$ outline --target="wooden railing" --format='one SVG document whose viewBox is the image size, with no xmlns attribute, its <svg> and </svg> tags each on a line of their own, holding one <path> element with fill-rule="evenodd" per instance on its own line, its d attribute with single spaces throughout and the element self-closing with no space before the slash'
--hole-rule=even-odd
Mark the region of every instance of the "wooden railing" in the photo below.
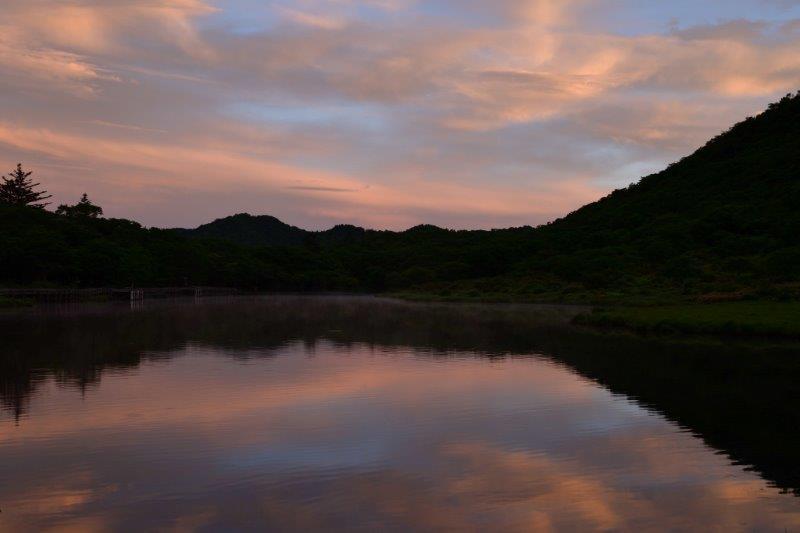
<svg viewBox="0 0 800 533">
<path fill-rule="evenodd" d="M 184 287 L 125 288 L 93 288 L 71 289 L 42 289 L 26 288 L 0 289 L 0 297 L 4 297 L 33 300 L 39 302 L 66 302 L 100 300 L 142 300 L 148 298 L 160 298 L 183 297 L 189 296 L 198 297 L 229 295 L 237 294 L 238 290 L 233 288 L 188 286 Z"/>
</svg>

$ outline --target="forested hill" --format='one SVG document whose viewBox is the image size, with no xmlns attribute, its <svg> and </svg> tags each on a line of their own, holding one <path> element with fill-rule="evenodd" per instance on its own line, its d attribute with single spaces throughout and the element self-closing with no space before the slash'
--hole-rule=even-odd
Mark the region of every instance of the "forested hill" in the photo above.
<svg viewBox="0 0 800 533">
<path fill-rule="evenodd" d="M 338 225 L 326 231 L 315 232 L 306 230 L 287 224 L 272 216 L 265 215 L 255 216 L 246 213 L 242 213 L 215 220 L 194 229 L 178 229 L 172 230 L 179 234 L 195 238 L 206 238 L 223 239 L 240 244 L 254 246 L 272 246 L 301 245 L 316 241 L 335 242 L 355 240 L 364 235 L 365 229 L 350 225 Z"/>
<path fill-rule="evenodd" d="M 266 215 L 258 216 L 243 213 L 227 217 L 202 225 L 195 229 L 179 229 L 173 230 L 180 234 L 191 237 L 225 239 L 241 244 L 254 246 L 259 245 L 298 245 L 303 243 L 304 237 L 307 231 L 287 224 L 274 217 Z"/>
<path fill-rule="evenodd" d="M 190 230 L 143 229 L 134 222 L 62 216 L 32 208 L 0 208 L 0 284 L 112 285 L 197 284 L 232 285 L 247 289 L 409 291 L 452 297 L 485 297 L 497 299 L 565 299 L 619 294 L 688 297 L 711 293 L 792 294 L 800 276 L 800 95 L 785 98 L 757 117 L 745 120 L 680 162 L 543 227 L 485 231 L 452 231 L 424 225 L 400 233 L 341 226 L 322 232 L 308 232 L 272 218 L 239 214 Z"/>
<path fill-rule="evenodd" d="M 656 280 L 694 285 L 714 281 L 720 288 L 795 280 L 800 266 L 800 99 L 800 94 L 788 96 L 757 117 L 748 119 L 715 138 L 695 153 L 659 173 L 645 178 L 542 228 L 538 234 L 543 252 L 549 251 L 556 262 L 566 261 L 572 269 L 583 269 L 602 280 L 618 283 Z"/>
<path fill-rule="evenodd" d="M 637 244 L 644 236 L 653 248 L 654 241 L 667 240 L 670 245 L 702 252 L 706 247 L 721 248 L 728 254 L 763 252 L 770 247 L 796 244 L 800 220 L 797 209 L 800 204 L 800 96 L 786 98 L 758 117 L 751 117 L 717 137 L 693 154 L 659 173 L 647 177 L 625 189 L 618 190 L 599 201 L 588 205 L 549 226 L 553 232 L 575 232 L 574 238 L 581 239 L 583 244 L 596 243 L 598 238 L 609 244 Z"/>
</svg>

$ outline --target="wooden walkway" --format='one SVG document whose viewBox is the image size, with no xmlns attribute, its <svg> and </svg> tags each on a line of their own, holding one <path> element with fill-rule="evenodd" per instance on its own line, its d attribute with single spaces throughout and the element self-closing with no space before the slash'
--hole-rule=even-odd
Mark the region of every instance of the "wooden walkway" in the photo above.
<svg viewBox="0 0 800 533">
<path fill-rule="evenodd" d="M 0 288 L 0 297 L 14 298 L 32 300 L 39 302 L 68 302 L 100 300 L 139 300 L 155 298 L 200 297 L 230 295 L 237 294 L 239 290 L 231 288 L 190 286 L 186 287 L 123 288 L 96 288 L 74 289 L 32 289 L 24 288 L 6 289 Z"/>
</svg>

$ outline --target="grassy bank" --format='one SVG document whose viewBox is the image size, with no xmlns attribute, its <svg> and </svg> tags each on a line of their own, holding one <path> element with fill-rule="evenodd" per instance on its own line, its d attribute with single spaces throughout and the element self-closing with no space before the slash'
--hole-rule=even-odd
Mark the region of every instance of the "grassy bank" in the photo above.
<svg viewBox="0 0 800 533">
<path fill-rule="evenodd" d="M 664 305 L 679 302 L 688 298 L 678 291 L 664 288 L 642 290 L 620 289 L 615 291 L 598 289 L 590 290 L 574 285 L 560 285 L 554 282 L 547 286 L 520 280 L 491 279 L 444 284 L 433 284 L 408 290 L 387 292 L 387 296 L 413 301 L 428 302 L 518 303 L 565 304 L 608 306 L 641 306 Z"/>
<path fill-rule="evenodd" d="M 22 298 L 13 298 L 0 296 L 0 309 L 8 308 L 12 308 L 27 307 L 34 305 L 33 300 Z"/>
<path fill-rule="evenodd" d="M 747 301 L 718 303 L 636 307 L 605 307 L 597 308 L 590 313 L 579 315 L 573 322 L 582 325 L 606 328 L 619 328 L 632 330 L 642 333 L 673 334 L 714 334 L 744 336 L 767 336 L 800 337 L 800 302 Z"/>
</svg>

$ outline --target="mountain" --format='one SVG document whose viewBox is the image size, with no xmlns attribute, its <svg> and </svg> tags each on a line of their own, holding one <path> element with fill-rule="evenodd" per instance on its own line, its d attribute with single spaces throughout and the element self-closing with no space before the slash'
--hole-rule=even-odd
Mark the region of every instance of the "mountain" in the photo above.
<svg viewBox="0 0 800 533">
<path fill-rule="evenodd" d="M 214 284 L 264 290 L 336 290 L 416 292 L 448 298 L 486 298 L 502 300 L 559 300 L 616 297 L 694 298 L 704 295 L 800 296 L 800 93 L 771 105 L 765 112 L 734 126 L 689 156 L 663 170 L 547 225 L 487 231 L 457 231 L 422 225 L 403 232 L 377 231 L 344 225 L 318 232 L 305 231 L 269 216 L 233 215 L 190 230 L 146 229 L 131 221 L 70 218 L 35 209 L 0 207 L 0 284 L 108 285 Z"/>
<path fill-rule="evenodd" d="M 628 281 L 631 275 L 656 276 L 682 283 L 716 279 L 722 287 L 770 281 L 796 280 L 800 262 L 800 97 L 789 95 L 757 117 L 751 117 L 712 140 L 693 154 L 659 173 L 645 178 L 542 228 L 539 242 L 555 256 L 572 258 L 572 267 L 592 271 L 594 276 L 604 273 L 616 283 Z"/>
<path fill-rule="evenodd" d="M 338 225 L 326 231 L 310 231 L 289 225 L 272 216 L 265 215 L 255 216 L 243 213 L 215 220 L 194 229 L 177 229 L 171 230 L 181 235 L 193 238 L 226 240 L 239 244 L 253 246 L 288 246 L 322 242 L 337 243 L 355 241 L 363 237 L 366 231 L 362 228 L 351 225 Z"/>
<path fill-rule="evenodd" d="M 659 172 L 542 227 L 478 232 L 449 231 L 431 226 L 419 226 L 403 232 L 374 232 L 355 228 L 341 234 L 336 249 L 326 252 L 349 271 L 371 279 L 375 288 L 425 283 L 447 290 L 487 291 L 485 279 L 491 279 L 492 290 L 510 294 L 573 284 L 579 289 L 644 287 L 694 292 L 733 291 L 756 285 L 796 281 L 800 261 L 800 96 L 788 96 L 760 115 L 748 119 L 715 138 L 693 154 Z M 214 236 L 242 243 L 285 244 L 288 225 L 261 225 L 259 217 L 247 217 L 234 226 L 225 219 L 210 224 L 218 228 Z M 294 243 L 305 242 L 314 234 L 316 244 L 330 243 L 331 231 L 314 233 L 292 228 Z M 367 275 L 362 263 L 369 263 L 382 271 Z"/>
<path fill-rule="evenodd" d="M 244 245 L 266 245 L 270 246 L 279 245 L 298 245 L 303 243 L 308 233 L 307 231 L 287 224 L 274 217 L 265 215 L 258 216 L 242 213 L 216 220 L 193 229 L 179 229 L 173 230 L 182 235 L 195 238 L 225 239 Z"/>
</svg>

